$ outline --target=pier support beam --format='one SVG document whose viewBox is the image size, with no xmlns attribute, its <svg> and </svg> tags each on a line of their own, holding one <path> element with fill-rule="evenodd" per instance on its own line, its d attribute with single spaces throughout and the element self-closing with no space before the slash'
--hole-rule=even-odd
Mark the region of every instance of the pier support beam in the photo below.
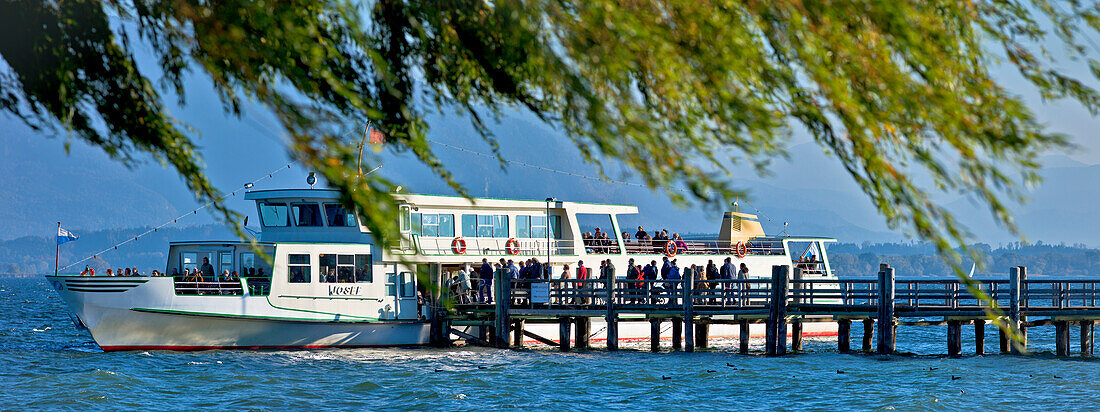
<svg viewBox="0 0 1100 412">
<path fill-rule="evenodd" d="M 607 292 L 607 303 L 606 307 L 607 311 L 605 317 L 606 329 L 607 339 L 606 337 L 607 350 L 613 351 L 618 349 L 618 321 L 615 307 L 619 303 L 615 301 L 616 280 L 616 276 L 608 276 L 606 288 Z"/>
<path fill-rule="evenodd" d="M 791 351 L 803 351 L 803 324 L 801 319 L 794 319 L 791 323 Z"/>
<path fill-rule="evenodd" d="M 850 352 L 851 324 L 851 319 L 840 319 L 838 322 L 838 351 L 842 353 Z"/>
<path fill-rule="evenodd" d="M 511 281 L 503 275 L 503 271 L 498 271 L 494 276 L 493 283 L 494 281 L 493 289 L 495 304 L 494 344 L 499 348 L 505 349 L 509 347 L 510 336 L 509 331 L 511 324 L 509 315 L 511 299 Z"/>
<path fill-rule="evenodd" d="M 1065 321 L 1055 321 L 1055 330 L 1056 356 L 1069 356 L 1069 324 Z"/>
<path fill-rule="evenodd" d="M 661 325 L 661 320 L 658 318 L 650 318 L 651 333 L 650 344 L 652 352 L 660 352 Z"/>
<path fill-rule="evenodd" d="M 572 323 L 570 317 L 566 317 L 562 316 L 564 317 L 559 317 L 559 326 L 560 330 L 559 335 L 559 347 L 561 351 L 566 352 L 570 351 L 570 328 Z"/>
<path fill-rule="evenodd" d="M 750 332 L 750 323 L 746 320 L 739 320 L 739 354 L 748 354 L 749 350 Z"/>
<path fill-rule="evenodd" d="M 689 353 L 695 351 L 695 329 L 694 306 L 694 279 L 696 275 L 694 271 L 685 271 L 682 290 L 683 295 L 684 313 L 683 323 L 684 329 L 684 350 Z"/>
<path fill-rule="evenodd" d="M 892 354 L 896 346 L 894 319 L 895 307 L 895 276 L 894 269 L 885 264 L 881 264 L 880 269 L 878 283 L 879 290 L 878 309 L 878 329 L 879 335 L 877 345 L 877 352 L 880 354 Z"/>
<path fill-rule="evenodd" d="M 679 318 L 674 318 L 671 320 L 672 324 L 672 350 L 682 350 L 683 324 L 683 319 Z"/>
<path fill-rule="evenodd" d="M 769 306 L 769 315 L 766 326 L 766 355 L 771 356 L 786 354 L 786 340 L 787 336 L 786 323 L 787 302 L 789 286 L 789 266 L 783 265 L 774 265 L 772 269 L 771 290 Z"/>
<path fill-rule="evenodd" d="M 606 337 L 607 350 L 614 351 L 619 349 L 618 332 L 618 318 L 616 314 L 612 314 L 606 319 L 607 329 L 607 339 Z"/>
<path fill-rule="evenodd" d="M 1081 331 L 1080 340 L 1081 354 L 1085 356 L 1091 356 L 1093 353 L 1093 331 L 1094 321 L 1088 320 L 1086 321 L 1082 321 L 1080 325 Z"/>
<path fill-rule="evenodd" d="M 576 317 L 574 322 L 576 328 L 575 349 L 582 350 L 586 350 L 590 349 L 591 321 L 591 317 Z"/>
<path fill-rule="evenodd" d="M 985 320 L 981 319 L 974 320 L 975 348 L 975 355 L 980 356 L 985 355 Z"/>
<path fill-rule="evenodd" d="M 874 319 L 868 318 L 863 320 L 863 328 L 862 347 L 862 351 L 867 352 L 872 352 L 872 343 L 874 331 Z"/>
<path fill-rule="evenodd" d="M 1013 329 L 1019 330 L 1025 341 L 1021 342 L 1009 341 L 1011 354 L 1019 354 L 1026 349 L 1026 330 L 1022 328 L 1020 308 L 1022 280 L 1024 276 L 1021 267 L 1014 267 L 1010 269 L 1009 284 L 1010 293 L 1009 302 L 1009 322 Z"/>
<path fill-rule="evenodd" d="M 700 319 L 695 326 L 695 343 L 698 348 L 707 348 L 709 345 L 709 320 Z"/>
<path fill-rule="evenodd" d="M 513 347 L 518 348 L 522 348 L 524 345 L 524 339 L 525 319 L 518 319 L 513 322 Z"/>
<path fill-rule="evenodd" d="M 999 349 L 1001 354 L 1006 354 L 1010 352 L 1010 342 L 1007 334 L 1002 329 L 998 328 L 999 345 Z"/>
<path fill-rule="evenodd" d="M 961 355 L 961 321 L 955 320 L 949 320 L 948 323 L 947 338 L 948 356 L 956 357 Z"/>
</svg>

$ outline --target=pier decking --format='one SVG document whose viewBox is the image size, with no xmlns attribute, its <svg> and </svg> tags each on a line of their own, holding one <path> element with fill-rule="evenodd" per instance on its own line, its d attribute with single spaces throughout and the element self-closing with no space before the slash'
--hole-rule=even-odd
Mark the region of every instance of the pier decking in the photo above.
<svg viewBox="0 0 1100 412">
<path fill-rule="evenodd" d="M 962 325 L 974 325 L 976 355 L 985 354 L 984 339 L 987 323 L 1003 322 L 1020 331 L 1023 341 L 1014 342 L 994 324 L 999 334 L 999 351 L 1006 354 L 1026 352 L 1028 327 L 1054 325 L 1056 329 L 1056 354 L 1063 357 L 1070 354 L 1070 325 L 1080 325 L 1080 354 L 1093 354 L 1093 327 L 1100 314 L 1100 279 L 1027 279 L 1026 267 L 1014 267 L 1005 279 L 974 279 L 976 289 L 996 303 L 995 309 L 974 295 L 960 279 L 895 279 L 894 269 L 882 264 L 876 279 L 824 279 L 787 266 L 774 266 L 771 279 L 721 280 L 694 281 L 690 274 L 680 280 L 642 280 L 608 279 L 494 280 L 494 304 L 461 304 L 449 309 L 437 308 L 444 316 L 434 330 L 436 342 L 443 342 L 447 331 L 468 341 L 503 348 L 522 345 L 525 337 L 569 351 L 571 331 L 575 326 L 577 348 L 589 348 L 591 318 L 605 318 L 607 325 L 607 350 L 618 349 L 618 326 L 621 316 L 643 317 L 651 323 L 651 348 L 659 351 L 660 322 L 672 321 L 673 348 L 690 352 L 707 345 L 709 324 L 740 324 L 740 353 L 749 352 L 749 324 L 766 324 L 765 354 L 778 355 L 801 350 L 804 322 L 837 322 L 839 352 L 852 351 L 851 330 L 853 322 L 863 323 L 862 351 L 884 354 L 894 353 L 898 326 L 947 325 L 947 355 L 962 355 Z M 557 341 L 523 330 L 527 322 L 556 322 L 561 326 Z M 452 326 L 481 326 L 481 337 L 456 330 Z"/>
</svg>

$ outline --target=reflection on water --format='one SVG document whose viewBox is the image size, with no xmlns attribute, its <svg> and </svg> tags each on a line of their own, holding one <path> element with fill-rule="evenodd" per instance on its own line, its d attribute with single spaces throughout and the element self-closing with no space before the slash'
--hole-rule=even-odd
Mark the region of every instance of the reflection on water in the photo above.
<svg viewBox="0 0 1100 412">
<path fill-rule="evenodd" d="M 931 355 L 946 352 L 945 327 L 899 327 L 898 348 L 909 356 L 842 355 L 835 352 L 835 340 L 807 338 L 807 353 L 777 358 L 736 355 L 736 340 L 712 340 L 711 349 L 696 353 L 647 353 L 647 341 L 623 345 L 632 350 L 561 353 L 548 349 L 509 351 L 477 348 L 268 351 L 144 352 L 102 353 L 86 334 L 77 330 L 43 279 L 0 279 L 0 362 L 5 366 L 0 373 L 0 402 L 7 408 L 185 409 L 203 408 L 290 409 L 308 407 L 371 409 L 463 409 L 516 407 L 578 410 L 601 409 L 715 409 L 758 408 L 815 409 L 928 408 L 1007 409 L 1090 408 L 1098 363 L 1088 358 L 1057 359 L 1045 351 L 1053 350 L 1053 327 L 1033 328 L 1030 337 L 1040 352 L 1028 358 L 996 355 L 952 359 Z M 966 331 L 964 349 L 973 350 L 971 329 Z M 996 349 L 996 333 L 988 333 L 987 349 Z"/>
</svg>

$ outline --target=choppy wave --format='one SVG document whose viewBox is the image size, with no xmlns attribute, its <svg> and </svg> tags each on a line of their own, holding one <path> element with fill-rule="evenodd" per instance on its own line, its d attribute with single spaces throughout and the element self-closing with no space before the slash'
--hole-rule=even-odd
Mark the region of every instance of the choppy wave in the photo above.
<svg viewBox="0 0 1100 412">
<path fill-rule="evenodd" d="M 1082 358 L 1062 359 L 1049 355 L 1053 345 L 1052 328 L 1033 328 L 1031 338 L 1039 353 L 1029 357 L 993 355 L 952 359 L 930 354 L 945 353 L 945 331 L 934 327 L 899 328 L 898 349 L 910 355 L 886 357 L 836 353 L 834 339 L 806 339 L 807 353 L 777 358 L 736 355 L 737 341 L 715 339 L 711 349 L 694 353 L 648 353 L 646 341 L 624 344 L 626 350 L 560 353 L 546 347 L 512 351 L 475 348 L 427 349 L 372 349 L 277 351 L 134 352 L 102 353 L 86 334 L 73 327 L 59 300 L 43 281 L 34 279 L 0 279 L 0 341 L 1 384 L 0 401 L 6 408 L 51 409 L 298 409 L 303 408 L 468 410 L 501 408 L 587 410 L 692 409 L 1033 409 L 1045 408 L 1091 409 L 1098 362 Z M 994 334 L 986 348 L 997 348 Z"/>
</svg>

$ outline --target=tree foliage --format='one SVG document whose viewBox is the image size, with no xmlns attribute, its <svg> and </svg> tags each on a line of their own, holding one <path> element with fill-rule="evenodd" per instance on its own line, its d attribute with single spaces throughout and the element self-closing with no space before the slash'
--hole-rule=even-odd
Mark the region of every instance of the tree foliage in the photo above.
<svg viewBox="0 0 1100 412">
<path fill-rule="evenodd" d="M 1066 71 L 1066 62 L 1100 71 L 1085 45 L 1100 26 L 1100 8 L 1094 4 L 1037 0 L 891 1 L 620 1 L 616 0 L 440 1 L 379 0 L 358 4 L 337 0 L 286 1 L 0 0 L 0 55 L 6 64 L 0 77 L 0 106 L 33 126 L 65 129 L 129 165 L 146 155 L 175 168 L 201 200 L 216 199 L 190 138 L 194 134 L 166 111 L 160 93 L 168 92 L 185 102 L 184 78 L 193 70 L 210 77 L 228 112 L 239 115 L 246 101 L 260 102 L 278 116 L 293 140 L 289 151 L 323 175 L 361 210 L 368 226 L 385 240 L 398 231 L 392 183 L 379 176 L 355 173 L 355 143 L 339 136 L 351 126 L 369 118 L 391 137 L 386 150 L 410 151 L 458 190 L 463 190 L 428 146 L 425 115 L 432 111 L 457 112 L 469 118 L 484 139 L 497 146 L 486 124 L 510 110 L 527 110 L 567 134 L 590 162 L 622 161 L 648 185 L 682 201 L 693 198 L 721 206 L 739 193 L 730 165 L 746 162 L 764 170 L 771 159 L 782 155 L 788 133 L 802 128 L 841 162 L 891 224 L 935 244 L 940 253 L 958 262 L 954 247 L 966 247 L 966 228 L 932 199 L 935 192 L 961 192 L 982 201 L 1003 225 L 1016 230 L 1006 206 L 1022 197 L 1021 185 L 1037 180 L 1036 155 L 1068 142 L 1040 125 L 1010 85 L 991 74 L 992 67 L 1012 67 L 1045 98 L 1073 100 L 1095 113 L 1099 94 Z M 152 79 L 135 65 L 135 48 L 148 46 L 157 59 L 159 78 Z M 218 204 L 219 212 L 231 222 L 232 213 Z M 689 187 L 689 196 L 670 188 Z"/>
</svg>

